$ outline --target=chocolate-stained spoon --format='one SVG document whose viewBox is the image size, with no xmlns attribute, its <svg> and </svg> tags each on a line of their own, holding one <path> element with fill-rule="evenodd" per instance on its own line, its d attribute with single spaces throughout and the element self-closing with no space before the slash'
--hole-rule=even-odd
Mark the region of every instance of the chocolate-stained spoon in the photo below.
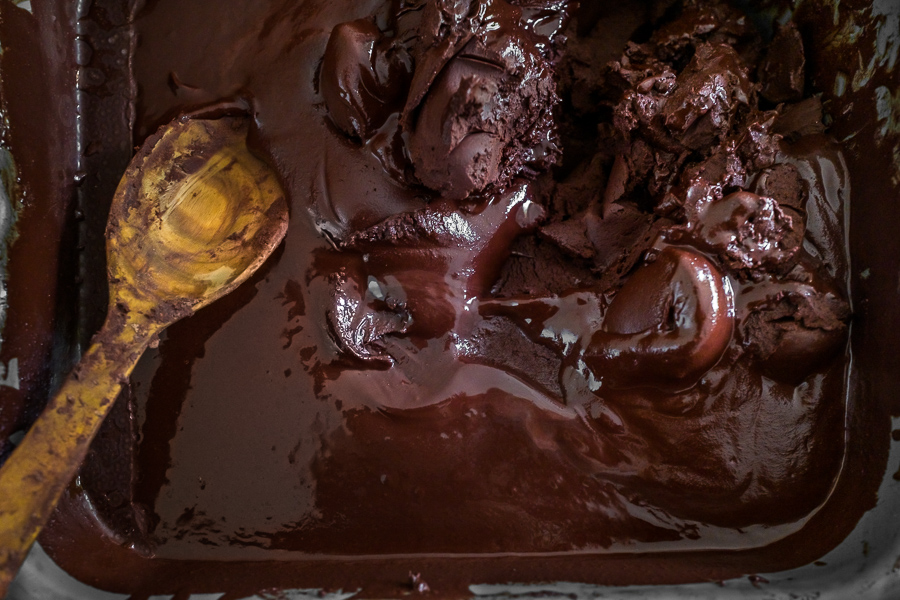
<svg viewBox="0 0 900 600">
<path fill-rule="evenodd" d="M 182 119 L 164 127 L 144 144 L 128 167 L 113 200 L 106 233 L 110 299 L 107 320 L 78 365 L 0 471 L 0 597 L 2 597 L 63 491 L 79 469 L 91 442 L 139 358 L 163 329 L 234 290 L 257 270 L 284 238 L 288 222 L 288 204 L 275 172 L 246 148 L 248 125 L 244 118 L 224 117 L 216 120 Z"/>
</svg>

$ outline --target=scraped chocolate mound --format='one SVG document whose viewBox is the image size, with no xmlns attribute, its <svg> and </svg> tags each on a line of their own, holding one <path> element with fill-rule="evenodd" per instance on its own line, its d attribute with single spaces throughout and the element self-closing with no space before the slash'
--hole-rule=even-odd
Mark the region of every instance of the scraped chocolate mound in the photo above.
<svg viewBox="0 0 900 600">
<path fill-rule="evenodd" d="M 382 34 L 369 19 L 343 24 L 332 31 L 322 67 L 321 87 L 333 121 L 347 134 L 366 140 L 387 120 L 389 111 L 396 110 L 398 90 L 406 93 L 399 119 L 416 180 L 448 199 L 461 199 L 495 184 L 504 185 L 524 169 L 534 174 L 554 164 L 559 154 L 552 111 L 558 100 L 550 55 L 554 45 L 523 16 L 523 8 L 503 0 L 445 0 L 413 3 L 401 11 L 392 24 L 393 37 Z"/>
<path fill-rule="evenodd" d="M 409 134 L 409 150 L 417 178 L 428 187 L 451 199 L 463 198 L 474 192 L 481 192 L 490 185 L 507 182 L 525 167 L 535 172 L 553 165 L 558 153 L 552 110 L 558 100 L 552 66 L 541 50 L 550 44 L 523 24 L 521 9 L 502 0 L 428 3 L 424 10 L 413 55 L 417 58 L 410 95 L 401 117 Z"/>
</svg>

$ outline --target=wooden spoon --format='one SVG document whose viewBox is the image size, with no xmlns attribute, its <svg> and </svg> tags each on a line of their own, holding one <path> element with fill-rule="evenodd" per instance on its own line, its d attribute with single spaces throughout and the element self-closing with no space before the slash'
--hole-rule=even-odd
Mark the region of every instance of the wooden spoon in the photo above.
<svg viewBox="0 0 900 600">
<path fill-rule="evenodd" d="M 247 127 L 245 118 L 226 117 L 215 120 L 183 119 L 170 124 L 148 140 L 134 158 L 119 185 L 112 203 L 106 234 L 110 299 L 106 322 L 75 369 L 0 471 L 0 594 L 2 598 L 29 549 L 85 457 L 91 441 L 141 355 L 163 329 L 235 289 L 256 271 L 282 240 L 288 226 L 288 206 L 275 173 L 246 148 Z"/>
</svg>

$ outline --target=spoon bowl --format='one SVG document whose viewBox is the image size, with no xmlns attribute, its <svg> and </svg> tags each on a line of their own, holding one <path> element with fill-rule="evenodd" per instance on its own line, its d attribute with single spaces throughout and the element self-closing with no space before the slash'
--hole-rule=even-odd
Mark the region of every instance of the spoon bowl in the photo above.
<svg viewBox="0 0 900 600">
<path fill-rule="evenodd" d="M 277 178 L 268 166 L 250 153 L 246 145 L 247 125 L 244 118 L 226 117 L 218 120 L 184 120 L 165 128 L 148 141 L 135 158 L 116 196 L 108 223 L 108 265 L 112 292 L 129 305 L 155 304 L 183 310 L 196 310 L 227 294 L 250 276 L 271 253 L 283 237 L 287 226 L 287 204 Z M 147 203 L 148 197 L 154 199 L 152 208 Z"/>
</svg>

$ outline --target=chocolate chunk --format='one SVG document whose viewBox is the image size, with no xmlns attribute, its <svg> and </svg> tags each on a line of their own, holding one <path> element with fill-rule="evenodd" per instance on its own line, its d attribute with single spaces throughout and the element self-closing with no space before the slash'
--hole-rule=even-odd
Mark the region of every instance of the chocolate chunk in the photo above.
<svg viewBox="0 0 900 600">
<path fill-rule="evenodd" d="M 792 21 L 779 28 L 768 48 L 764 58 L 759 67 L 759 79 L 762 85 L 760 93 L 767 100 L 773 103 L 790 102 L 798 101 L 802 98 L 805 85 L 805 57 L 802 39 L 799 32 Z"/>
<path fill-rule="evenodd" d="M 587 263 L 573 258 L 562 251 L 554 244 L 534 236 L 530 236 L 519 239 L 512 249 L 512 254 L 503 266 L 501 273 L 492 290 L 493 295 L 504 297 L 527 295 L 543 296 L 563 293 L 574 288 L 589 284 L 594 280 L 594 276 Z"/>
<path fill-rule="evenodd" d="M 768 112 L 752 111 L 738 130 L 729 143 L 734 146 L 748 170 L 758 170 L 771 166 L 775 161 L 779 151 L 779 143 L 781 136 L 775 129 L 777 115 L 773 111 Z"/>
<path fill-rule="evenodd" d="M 666 104 L 662 114 L 667 129 L 687 148 L 698 150 L 710 145 L 729 131 L 734 117 L 740 106 L 749 107 L 753 92 L 746 70 L 736 52 L 730 46 L 703 44 L 697 48 L 694 56 L 684 71 L 678 77 L 675 91 Z"/>
<path fill-rule="evenodd" d="M 845 338 L 850 311 L 849 306 L 845 301 L 831 293 L 801 293 L 793 291 L 781 292 L 749 315 L 741 326 L 743 345 L 757 358 L 767 375 L 789 382 L 801 381 L 811 372 L 833 356 Z"/>
<path fill-rule="evenodd" d="M 734 48 L 745 62 L 755 61 L 760 41 L 759 35 L 746 15 L 739 10 L 723 2 L 695 2 L 689 1 L 683 3 L 680 13 L 676 19 L 663 25 L 652 34 L 651 42 L 656 48 L 657 55 L 660 59 L 677 64 L 684 64 L 690 57 L 692 50 L 702 43 L 725 44 Z"/>
<path fill-rule="evenodd" d="M 626 274 L 637 264 L 647 247 L 647 243 L 656 218 L 630 203 L 617 203 L 610 206 L 602 216 L 592 212 L 584 216 L 587 237 L 593 249 L 592 259 L 593 269 L 600 274 L 604 274 L 611 270 L 617 270 L 616 279 Z"/>
<path fill-rule="evenodd" d="M 636 271 L 614 298 L 603 320 L 602 329 L 593 334 L 583 359 L 600 380 L 615 386 L 657 386 L 663 389 L 684 390 L 692 387 L 703 374 L 719 361 L 731 340 L 734 328 L 734 317 L 731 309 L 731 292 L 726 279 L 709 260 L 692 250 L 670 247 L 663 250 L 655 261 Z"/>
<path fill-rule="evenodd" d="M 410 247 L 421 246 L 452 247 L 474 241 L 467 236 L 465 218 L 461 213 L 443 207 L 433 208 L 429 207 L 418 211 L 398 214 L 366 229 L 352 233 L 340 245 L 342 249 L 353 250 L 363 250 L 378 246 L 393 246 Z"/>
<path fill-rule="evenodd" d="M 805 212 L 805 207 L 808 194 L 806 185 L 796 168 L 792 165 L 784 163 L 776 165 L 762 171 L 756 179 L 753 190 L 757 194 L 774 198 L 783 209 L 789 207 L 801 213 Z"/>
<path fill-rule="evenodd" d="M 557 184 L 551 193 L 549 211 L 558 219 L 576 216 L 582 213 L 598 202 L 604 189 L 607 188 L 607 161 L 604 153 L 599 152 L 583 163 L 564 181 Z"/>
<path fill-rule="evenodd" d="M 797 229 L 802 227 L 802 222 L 795 224 L 792 218 L 785 213 L 774 199 L 747 192 L 736 192 L 719 200 L 703 201 L 688 209 L 688 224 L 684 227 L 672 229 L 671 237 L 676 240 L 684 238 L 690 239 L 702 249 L 716 254 L 725 266 L 734 272 L 745 275 L 755 271 L 778 269 L 791 260 L 800 248 L 803 236 L 794 234 Z"/>
<path fill-rule="evenodd" d="M 731 145 L 722 145 L 705 160 L 691 165 L 683 170 L 678 183 L 670 188 L 654 210 L 659 214 L 681 218 L 685 217 L 684 207 L 693 207 L 720 197 L 724 189 L 744 186 L 747 178 L 746 168 Z"/>
<path fill-rule="evenodd" d="M 797 103 L 784 106 L 774 123 L 772 130 L 790 140 L 794 140 L 803 136 L 823 133 L 825 128 L 822 122 L 823 112 L 821 100 L 818 96 L 814 96 Z"/>
<path fill-rule="evenodd" d="M 494 316 L 481 321 L 472 336 L 472 345 L 466 349 L 472 357 L 477 357 L 478 362 L 501 368 L 517 375 L 555 394 L 560 394 L 559 379 L 560 360 L 557 354 L 543 344 L 537 343 L 528 338 L 517 324 L 510 320 L 501 316 Z"/>
<path fill-rule="evenodd" d="M 564 221 L 555 222 L 540 228 L 539 234 L 556 245 L 566 253 L 584 259 L 589 259 L 594 257 L 595 249 L 588 237 L 585 221 L 581 217 Z"/>
<path fill-rule="evenodd" d="M 390 113 L 396 110 L 408 84 L 409 74 L 408 58 L 401 52 L 385 48 L 383 34 L 370 19 L 363 19 L 341 24 L 334 28 L 327 44 L 321 68 L 320 87 L 331 119 L 338 128 L 351 137 L 364 140 L 386 121 Z"/>
<path fill-rule="evenodd" d="M 408 148 L 419 180 L 445 197 L 455 199 L 464 198 L 474 191 L 481 191 L 499 178 L 502 154 L 510 133 L 501 121 L 503 111 L 500 90 L 502 71 L 497 67 L 465 59 L 458 59 L 451 62 L 424 99 L 415 128 L 410 137 Z"/>
<path fill-rule="evenodd" d="M 462 199 L 495 184 L 504 185 L 514 176 L 535 173 L 555 163 L 558 155 L 552 109 L 558 98 L 550 64 L 542 53 L 546 41 L 526 28 L 520 19 L 521 11 L 502 0 L 479 3 L 479 11 L 470 11 L 469 2 L 433 3 L 426 5 L 413 53 L 417 60 L 409 97 L 401 119 L 409 135 L 408 149 L 418 180 L 447 199 Z"/>
</svg>

